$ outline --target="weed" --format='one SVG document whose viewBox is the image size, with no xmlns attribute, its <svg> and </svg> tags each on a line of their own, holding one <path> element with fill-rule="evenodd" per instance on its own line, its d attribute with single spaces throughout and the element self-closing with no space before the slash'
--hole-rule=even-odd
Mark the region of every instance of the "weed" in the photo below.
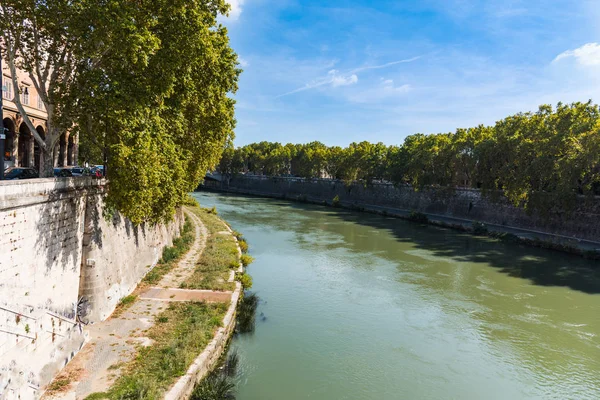
<svg viewBox="0 0 600 400">
<path fill-rule="evenodd" d="M 249 247 L 247 243 L 243 238 L 242 240 L 238 240 L 238 245 L 239 245 L 242 252 L 243 253 L 247 253 L 249 248 Z"/>
<path fill-rule="evenodd" d="M 233 290 L 234 285 L 227 282 L 231 270 L 239 268 L 238 249 L 233 236 L 220 234 L 224 229 L 224 222 L 217 216 L 209 212 L 205 209 L 194 209 L 193 211 L 199 216 L 209 232 L 205 248 L 200 258 L 197 263 L 195 271 L 181 286 L 182 288 L 193 289 L 228 290 Z M 233 235 L 241 237 L 239 233 Z"/>
<path fill-rule="evenodd" d="M 30 327 L 28 323 L 27 325 L 26 323 L 25 328 L 26 333 L 29 333 L 30 331 Z"/>
<path fill-rule="evenodd" d="M 341 207 L 339 195 L 337 195 L 333 198 L 332 202 L 332 206 L 337 208 Z"/>
<path fill-rule="evenodd" d="M 48 386 L 47 391 L 50 392 L 59 392 L 61 391 L 69 385 L 71 381 L 67 378 L 58 378 L 55 380 Z"/>
<path fill-rule="evenodd" d="M 472 225 L 473 233 L 476 235 L 486 235 L 488 232 L 489 231 L 487 227 L 484 223 L 477 221 L 476 221 L 472 223 Z"/>
<path fill-rule="evenodd" d="M 109 397 L 107 393 L 103 392 L 97 392 L 89 395 L 84 399 L 87 400 L 100 400 L 109 399 Z"/>
<path fill-rule="evenodd" d="M 418 223 L 427 223 L 430 221 L 429 220 L 426 214 L 419 212 L 415 211 L 411 211 L 408 217 L 408 220 Z"/>
<path fill-rule="evenodd" d="M 195 238 L 194 224 L 190 218 L 186 216 L 185 222 L 179 237 L 173 240 L 173 246 L 168 246 L 163 249 L 163 254 L 158 264 L 150 271 L 145 275 L 143 282 L 150 284 L 155 284 L 159 282 L 165 274 L 169 272 L 176 264 L 176 263 L 184 254 L 188 252 Z"/>
<path fill-rule="evenodd" d="M 190 398 L 192 400 L 233 400 L 236 398 L 234 393 L 235 385 L 231 383 L 228 377 L 224 375 L 220 375 L 216 373 L 212 373 L 198 384 L 194 389 Z"/>
<path fill-rule="evenodd" d="M 239 362 L 239 357 L 238 352 L 234 350 L 229 353 L 225 362 L 223 366 L 223 373 L 228 376 L 231 377 L 235 376 Z"/>
<path fill-rule="evenodd" d="M 253 283 L 252 278 L 251 276 L 244 272 L 245 273 L 236 273 L 236 278 L 242 285 L 245 289 L 249 289 L 251 288 Z"/>
<path fill-rule="evenodd" d="M 251 264 L 254 260 L 254 258 L 247 254 L 243 254 L 240 259 L 240 260 L 245 268 L 246 267 Z"/>
<path fill-rule="evenodd" d="M 134 303 L 137 299 L 137 294 L 132 294 L 122 298 L 117 305 L 112 315 L 113 318 L 118 317 Z"/>
<path fill-rule="evenodd" d="M 154 341 L 151 346 L 140 349 L 134 360 L 123 366 L 123 371 L 128 371 L 117 380 L 108 392 L 97 398 L 118 399 L 149 399 L 162 398 L 166 389 L 171 385 L 176 378 L 184 375 L 191 363 L 205 347 L 213 337 L 215 330 L 221 325 L 227 306 L 221 303 L 213 304 L 198 302 L 172 303 L 158 317 L 166 321 L 153 326 L 148 330 L 147 336 Z"/>
<path fill-rule="evenodd" d="M 238 307 L 237 314 L 236 332 L 241 333 L 250 333 L 254 331 L 255 327 L 255 317 L 256 311 L 259 301 L 259 297 L 254 293 L 249 292 L 245 292 L 241 301 Z"/>
</svg>

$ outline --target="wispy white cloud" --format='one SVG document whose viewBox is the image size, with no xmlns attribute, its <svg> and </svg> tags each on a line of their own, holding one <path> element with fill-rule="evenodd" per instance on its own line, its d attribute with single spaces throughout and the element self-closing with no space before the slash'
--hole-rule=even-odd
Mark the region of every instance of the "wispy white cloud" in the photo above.
<svg viewBox="0 0 600 400">
<path fill-rule="evenodd" d="M 558 55 L 553 61 L 553 64 L 565 59 L 574 58 L 578 64 L 585 66 L 595 66 L 600 65 L 600 44 L 596 43 L 588 43 L 576 49 L 566 51 Z"/>
<path fill-rule="evenodd" d="M 326 86 L 336 87 L 352 85 L 358 82 L 358 76 L 355 74 L 342 74 L 337 70 L 334 69 L 329 71 L 326 77 L 308 83 L 304 86 L 289 92 L 288 92 L 275 97 L 278 98 L 301 92 L 308 90 Z"/>
<path fill-rule="evenodd" d="M 352 69 L 352 73 L 356 73 L 368 70 L 381 69 L 390 67 L 396 65 L 400 64 L 413 62 L 423 57 L 421 56 L 417 56 L 412 58 L 395 61 L 379 65 L 367 66 L 357 68 L 353 70 Z"/>
<path fill-rule="evenodd" d="M 235 21 L 239 19 L 243 9 L 243 7 L 245 0 L 226 0 L 227 2 L 231 6 L 228 18 Z"/>
<path fill-rule="evenodd" d="M 326 77 L 320 78 L 308 83 L 304 86 L 278 96 L 275 98 L 279 98 L 305 91 L 326 86 L 335 87 L 352 85 L 357 83 L 359 79 L 357 74 L 364 71 L 388 68 L 395 65 L 412 62 L 421 58 L 423 56 L 418 56 L 412 58 L 400 60 L 378 65 L 365 66 L 356 68 L 344 73 L 334 69 L 329 71 Z"/>
<path fill-rule="evenodd" d="M 240 56 L 238 56 L 238 60 L 239 64 L 242 68 L 245 68 L 249 66 L 250 65 L 248 61 Z"/>
</svg>

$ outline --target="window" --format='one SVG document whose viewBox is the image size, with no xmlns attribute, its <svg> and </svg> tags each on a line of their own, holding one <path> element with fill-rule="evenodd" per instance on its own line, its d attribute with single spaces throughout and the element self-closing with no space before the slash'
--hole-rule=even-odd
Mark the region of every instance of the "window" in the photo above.
<svg viewBox="0 0 600 400">
<path fill-rule="evenodd" d="M 37 108 L 40 110 L 45 110 L 45 107 L 43 102 L 41 96 L 38 95 L 37 98 L 38 101 L 36 102 L 38 103 Z"/>
<path fill-rule="evenodd" d="M 2 88 L 2 94 L 3 98 L 10 100 L 12 100 L 12 82 L 8 81 L 8 78 L 4 77 Z"/>
<path fill-rule="evenodd" d="M 22 93 L 22 104 L 24 105 L 28 105 L 29 103 L 29 91 L 28 87 L 25 87 Z"/>
</svg>

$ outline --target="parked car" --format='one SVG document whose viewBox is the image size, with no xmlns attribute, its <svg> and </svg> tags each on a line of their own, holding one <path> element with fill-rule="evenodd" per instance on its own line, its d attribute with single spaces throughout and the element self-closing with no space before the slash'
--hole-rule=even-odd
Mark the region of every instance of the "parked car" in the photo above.
<svg viewBox="0 0 600 400">
<path fill-rule="evenodd" d="M 73 175 L 73 173 L 67 168 L 54 168 L 54 176 L 57 177 L 72 177 Z"/>
<path fill-rule="evenodd" d="M 4 172 L 4 180 L 16 180 L 29 179 L 38 178 L 39 176 L 38 172 L 34 168 L 16 167 L 8 167 Z"/>
<path fill-rule="evenodd" d="M 97 165 L 93 167 L 90 169 L 92 176 L 99 178 L 100 178 L 106 175 L 104 173 L 105 170 L 103 165 Z"/>
<path fill-rule="evenodd" d="M 78 167 L 72 167 L 68 169 L 72 172 L 72 176 L 88 176 L 92 175 L 90 168 L 82 167 L 76 166 Z"/>
</svg>

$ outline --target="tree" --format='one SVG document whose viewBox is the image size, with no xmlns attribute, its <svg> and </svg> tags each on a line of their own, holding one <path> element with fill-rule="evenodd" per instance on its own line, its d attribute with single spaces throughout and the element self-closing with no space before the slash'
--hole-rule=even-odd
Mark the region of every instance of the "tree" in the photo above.
<svg viewBox="0 0 600 400">
<path fill-rule="evenodd" d="M 225 0 L 142 0 L 134 2 L 123 0 L 54 0 L 50 1 L 20 0 L 1 3 L 4 44 L 9 55 L 9 64 L 25 69 L 41 91 L 49 116 L 49 132 L 41 146 L 44 154 L 44 175 L 51 172 L 51 153 L 60 135 L 68 129 L 82 136 L 83 141 L 107 157 L 109 185 L 107 205 L 122 212 L 135 223 L 160 221 L 171 218 L 176 208 L 218 162 L 225 145 L 233 140 L 234 102 L 228 95 L 236 91 L 239 73 L 237 56 L 230 47 L 226 29 L 217 24 L 217 16 L 229 12 Z"/>
<path fill-rule="evenodd" d="M 40 1 L 36 0 L 3 0 L 0 4 L 0 29 L 1 33 L 0 50 L 9 67 L 15 92 L 14 101 L 20 114 L 39 146 L 41 153 L 40 174 L 43 178 L 53 176 L 53 152 L 60 138 L 70 125 L 67 117 L 68 113 L 60 102 L 61 98 L 72 83 L 76 73 L 74 51 L 82 39 L 73 35 L 69 25 L 77 16 L 78 10 L 69 0 Z M 33 83 L 48 114 L 47 131 L 44 138 L 36 130 L 21 101 L 21 86 L 17 79 L 17 68 L 25 71 Z"/>
</svg>

